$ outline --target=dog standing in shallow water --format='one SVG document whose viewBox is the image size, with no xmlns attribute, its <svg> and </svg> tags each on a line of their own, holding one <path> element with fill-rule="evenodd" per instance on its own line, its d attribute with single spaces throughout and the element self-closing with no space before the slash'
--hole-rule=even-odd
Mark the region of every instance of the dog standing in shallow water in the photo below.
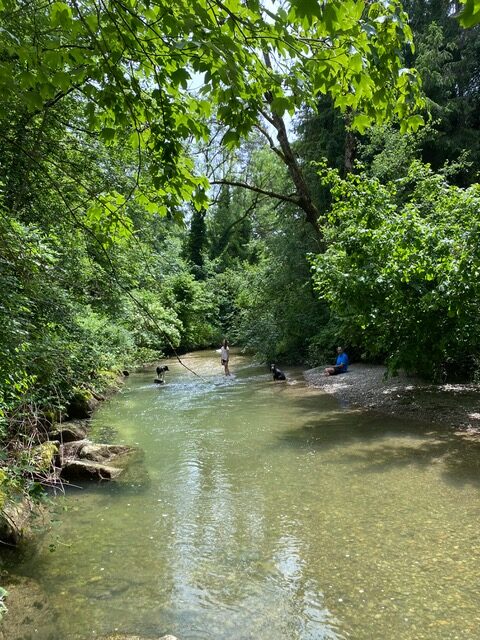
<svg viewBox="0 0 480 640">
<path fill-rule="evenodd" d="M 286 380 L 286 377 L 284 372 L 279 369 L 276 365 L 277 364 L 270 364 L 270 369 L 273 375 L 273 379 L 274 381 L 279 380 Z"/>
<path fill-rule="evenodd" d="M 162 384 L 165 383 L 165 372 L 169 370 L 168 366 L 157 366 L 156 370 L 157 376 L 157 378 L 153 381 L 158 384 Z"/>
</svg>

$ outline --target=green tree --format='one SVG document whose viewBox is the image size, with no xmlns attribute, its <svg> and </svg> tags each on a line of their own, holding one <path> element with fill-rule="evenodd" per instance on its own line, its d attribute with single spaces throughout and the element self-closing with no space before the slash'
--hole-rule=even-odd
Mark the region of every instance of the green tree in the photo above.
<svg viewBox="0 0 480 640">
<path fill-rule="evenodd" d="M 283 163 L 262 146 L 254 143 L 249 150 L 249 157 L 243 157 L 243 163 L 232 163 L 238 173 L 234 175 L 231 168 L 230 181 L 234 186 L 223 186 L 220 191 L 216 207 L 213 211 L 212 240 L 225 238 L 224 228 L 228 229 L 228 238 L 230 243 L 238 221 L 248 220 L 248 234 L 244 235 L 242 253 L 229 244 L 221 245 L 222 253 L 212 263 L 213 272 L 219 267 L 219 273 L 211 277 L 219 299 L 219 318 L 223 331 L 229 338 L 253 351 L 266 360 L 277 359 L 292 362 L 301 362 L 306 356 L 309 343 L 325 319 L 325 305 L 320 303 L 313 292 L 306 253 L 318 248 L 317 240 L 301 211 L 290 203 L 279 203 L 263 194 L 241 189 L 240 185 L 248 175 L 254 184 L 285 194 L 293 186 Z"/>
<path fill-rule="evenodd" d="M 208 218 L 208 231 L 210 250 L 210 259 L 216 263 L 216 271 L 239 265 L 244 261 L 248 261 L 252 257 L 249 247 L 252 230 L 252 220 L 258 199 L 239 187 L 231 187 L 227 185 L 222 185 L 216 202 L 211 208 Z"/>
<path fill-rule="evenodd" d="M 452 16 L 458 9 L 458 4 L 449 0 L 435 0 L 418 2 L 406 2 L 405 6 L 408 13 L 416 45 L 415 51 L 408 54 L 409 63 L 416 67 L 423 80 L 423 88 L 431 118 L 427 135 L 421 130 L 419 137 L 413 136 L 408 138 L 408 146 L 412 143 L 422 160 L 438 170 L 448 163 L 457 165 L 457 171 L 451 173 L 450 179 L 457 184 L 465 186 L 477 180 L 480 169 L 480 152 L 479 139 L 480 120 L 478 116 L 480 96 L 477 80 L 480 72 L 480 31 L 478 27 L 465 31 Z M 396 145 L 401 149 L 406 144 L 400 135 L 393 135 L 399 124 L 393 128 L 383 126 L 367 136 L 367 147 L 373 142 L 374 147 L 369 150 L 384 153 L 394 159 Z M 365 147 L 361 158 L 368 163 L 374 156 L 365 152 Z M 385 135 L 383 150 L 381 146 L 381 135 Z M 408 166 L 408 160 L 401 170 L 403 174 Z"/>
<path fill-rule="evenodd" d="M 207 235 L 205 219 L 206 210 L 193 210 L 190 222 L 189 233 L 186 242 L 186 256 L 192 265 L 193 275 L 200 280 L 205 278 L 204 267 L 204 255 L 207 249 Z"/>
<path fill-rule="evenodd" d="M 326 252 L 313 258 L 314 281 L 321 298 L 327 302 L 335 315 L 339 332 L 368 357 L 383 356 L 392 372 L 400 368 L 418 372 L 428 378 L 439 379 L 452 372 L 469 377 L 477 370 L 480 347 L 477 271 L 480 267 L 477 211 L 480 203 L 478 185 L 463 189 L 449 185 L 443 177 L 417 161 L 413 163 L 407 176 L 402 180 L 395 180 L 384 186 L 376 179 L 361 175 L 341 179 L 337 172 L 325 170 L 321 178 L 329 182 L 332 188 L 333 202 L 326 231 L 328 246 Z"/>
<path fill-rule="evenodd" d="M 476 0 L 460 0 L 465 6 L 463 10 L 460 15 L 460 22 L 462 26 L 468 28 L 480 23 L 480 3 Z"/>
</svg>

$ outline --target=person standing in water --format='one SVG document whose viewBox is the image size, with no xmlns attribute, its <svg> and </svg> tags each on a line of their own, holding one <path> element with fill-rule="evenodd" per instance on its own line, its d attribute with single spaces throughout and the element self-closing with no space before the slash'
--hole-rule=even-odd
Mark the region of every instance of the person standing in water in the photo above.
<svg viewBox="0 0 480 640">
<path fill-rule="evenodd" d="M 221 358 L 221 363 L 224 367 L 226 377 L 230 375 L 229 366 L 229 348 L 227 339 L 224 339 L 223 343 L 220 350 Z"/>
</svg>

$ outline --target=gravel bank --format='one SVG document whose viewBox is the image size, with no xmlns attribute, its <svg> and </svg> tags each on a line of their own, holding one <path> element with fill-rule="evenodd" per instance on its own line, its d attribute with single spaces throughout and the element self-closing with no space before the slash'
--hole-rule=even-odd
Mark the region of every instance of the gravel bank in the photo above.
<svg viewBox="0 0 480 640">
<path fill-rule="evenodd" d="M 344 406 L 356 407 L 423 421 L 446 424 L 460 433 L 466 435 L 480 435 L 480 384 L 447 384 L 437 385 L 426 383 L 413 377 L 402 375 L 385 378 L 386 368 L 378 365 L 353 364 L 347 373 L 336 376 L 324 376 L 323 367 L 311 369 L 304 372 L 305 378 L 309 384 L 337 397 Z"/>
</svg>

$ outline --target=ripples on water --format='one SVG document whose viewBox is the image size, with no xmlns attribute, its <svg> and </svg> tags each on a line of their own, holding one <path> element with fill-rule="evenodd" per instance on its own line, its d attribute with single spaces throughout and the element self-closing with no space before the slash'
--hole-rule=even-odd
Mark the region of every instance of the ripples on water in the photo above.
<svg viewBox="0 0 480 640">
<path fill-rule="evenodd" d="M 27 631 L 38 640 L 76 640 L 99 637 L 115 630 L 151 638 L 172 632 L 182 640 L 390 640 L 471 640 L 480 638 L 479 595 L 480 543 L 478 530 L 479 498 L 478 452 L 440 430 L 339 408 L 334 400 L 304 386 L 300 372 L 289 371 L 289 383 L 273 383 L 267 370 L 239 356 L 232 356 L 233 377 L 224 378 L 217 356 L 197 354 L 185 360 L 201 377 L 195 377 L 172 360 L 165 385 L 153 385 L 153 371 L 130 376 L 126 389 L 100 409 L 94 420 L 94 437 L 139 444 L 144 458 L 118 483 L 70 491 L 64 501 L 69 511 L 58 510 L 61 523 L 46 535 L 39 550 L 14 569 L 36 579 L 48 596 L 48 621 Z M 27 639 L 25 627 L 10 630 L 9 640 Z M 57 545 L 54 554 L 47 549 L 52 542 Z"/>
</svg>

